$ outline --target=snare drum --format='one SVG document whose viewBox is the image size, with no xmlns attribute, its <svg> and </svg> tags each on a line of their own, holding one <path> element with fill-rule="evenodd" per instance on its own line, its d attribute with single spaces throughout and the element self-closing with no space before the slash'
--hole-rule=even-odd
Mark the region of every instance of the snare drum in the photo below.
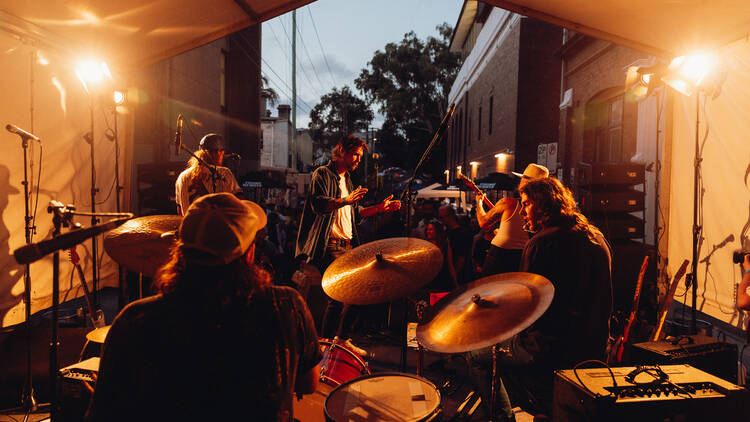
<svg viewBox="0 0 750 422">
<path fill-rule="evenodd" d="M 343 345 L 325 340 L 321 340 L 318 342 L 326 348 L 320 363 L 320 381 L 329 385 L 335 387 L 345 382 L 363 375 L 367 375 L 371 373 L 365 361 L 358 355 Z"/>
<path fill-rule="evenodd" d="M 342 384 L 333 390 L 326 399 L 324 405 L 326 420 L 335 422 L 372 420 L 385 421 L 433 421 L 440 413 L 440 407 L 441 399 L 439 391 L 430 381 L 415 375 L 393 372 L 362 376 Z"/>
</svg>

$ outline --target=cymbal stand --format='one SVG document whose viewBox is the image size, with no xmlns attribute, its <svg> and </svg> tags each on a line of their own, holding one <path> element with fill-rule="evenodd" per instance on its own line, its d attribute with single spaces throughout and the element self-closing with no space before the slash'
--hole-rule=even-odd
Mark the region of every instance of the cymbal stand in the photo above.
<svg viewBox="0 0 750 422">
<path fill-rule="evenodd" d="M 490 417 L 489 420 L 493 422 L 496 418 L 497 404 L 496 406 L 497 392 L 497 387 L 499 379 L 498 366 L 498 356 L 500 348 L 500 344 L 496 344 L 492 346 L 492 365 L 491 388 Z"/>
<path fill-rule="evenodd" d="M 420 168 L 429 156 L 433 148 L 439 143 L 448 127 L 455 109 L 455 103 L 450 105 L 449 109 L 444 116 L 438 129 L 415 167 L 412 175 L 402 193 L 400 200 L 406 199 L 407 204 L 406 209 L 405 236 L 409 238 L 411 227 L 411 215 L 413 200 L 417 193 L 413 191 L 413 187 L 415 180 Z M 408 306 L 404 306 L 404 318 L 401 336 L 402 346 L 400 364 L 400 371 L 405 373 L 407 361 L 407 330 Z"/>
</svg>

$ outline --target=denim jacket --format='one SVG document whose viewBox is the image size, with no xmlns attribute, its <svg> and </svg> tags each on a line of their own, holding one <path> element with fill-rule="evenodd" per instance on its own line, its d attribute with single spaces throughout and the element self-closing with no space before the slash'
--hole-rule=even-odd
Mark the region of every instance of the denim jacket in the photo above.
<svg viewBox="0 0 750 422">
<path fill-rule="evenodd" d="M 341 197 L 341 191 L 339 187 L 340 176 L 336 171 L 336 165 L 332 160 L 325 165 L 317 168 L 312 175 L 309 195 L 305 203 L 296 242 L 296 256 L 303 254 L 308 256 L 307 262 L 317 262 L 324 256 L 330 235 L 334 211 L 326 211 L 326 204 Z M 359 211 L 361 207 L 353 204 L 353 244 L 358 245 L 358 236 L 355 223 L 359 220 Z M 349 172 L 343 174 L 346 181 L 346 185 L 349 192 L 353 192 L 353 186 Z"/>
</svg>

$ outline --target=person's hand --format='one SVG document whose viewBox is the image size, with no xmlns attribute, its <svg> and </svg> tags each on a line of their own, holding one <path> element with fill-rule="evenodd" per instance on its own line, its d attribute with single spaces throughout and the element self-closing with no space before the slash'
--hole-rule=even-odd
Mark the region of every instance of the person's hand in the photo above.
<svg viewBox="0 0 750 422">
<path fill-rule="evenodd" d="M 395 211 L 401 209 L 401 202 L 398 200 L 392 200 L 393 196 L 392 194 L 386 198 L 379 204 L 378 209 L 382 213 Z"/>
<path fill-rule="evenodd" d="M 483 193 L 481 194 L 477 194 L 475 198 L 477 204 L 482 204 L 486 195 Z"/>
<path fill-rule="evenodd" d="M 743 271 L 745 271 L 750 270 L 750 254 L 745 254 L 744 257 L 744 262 L 742 263 Z"/>
<path fill-rule="evenodd" d="M 352 192 L 346 197 L 345 196 L 344 201 L 346 205 L 350 205 L 355 203 L 359 201 L 364 197 L 368 190 L 367 189 L 360 186 Z"/>
</svg>

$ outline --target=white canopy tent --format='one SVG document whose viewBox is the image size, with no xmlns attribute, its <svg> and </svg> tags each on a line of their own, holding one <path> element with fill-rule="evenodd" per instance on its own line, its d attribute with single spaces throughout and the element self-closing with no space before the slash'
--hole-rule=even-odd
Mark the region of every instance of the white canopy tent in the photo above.
<svg viewBox="0 0 750 422">
<path fill-rule="evenodd" d="M 0 65 L 4 71 L 0 86 L 5 97 L 0 107 L 3 123 L 13 123 L 39 134 L 44 141 L 42 177 L 31 186 L 40 185 L 40 211 L 37 216 L 37 241 L 49 236 L 51 224 L 43 211 L 49 199 L 55 199 L 85 208 L 89 189 L 87 147 L 80 139 L 89 127 L 88 98 L 72 72 L 72 63 L 80 56 L 94 54 L 109 63 L 115 77 L 126 80 L 129 71 L 180 53 L 311 2 L 283 0 L 141 0 L 105 1 L 39 0 L 35 1 L 5 0 L 0 8 Z M 666 58 L 702 48 L 716 49 L 729 64 L 729 72 L 721 98 L 706 103 L 706 114 L 711 122 L 703 157 L 707 205 L 703 222 L 705 237 L 702 258 L 729 233 L 735 239 L 713 253 L 709 266 L 699 268 L 703 310 L 723 320 L 737 322 L 738 314 L 731 309 L 734 286 L 739 279 L 736 266 L 731 265 L 731 250 L 748 243 L 750 193 L 747 185 L 750 145 L 743 137 L 748 131 L 746 115 L 750 108 L 745 95 L 750 88 L 750 49 L 744 39 L 750 31 L 750 2 L 737 0 L 716 0 L 709 2 L 676 2 L 669 0 L 573 0 L 567 1 L 535 0 L 521 1 L 487 0 L 487 3 Z M 23 321 L 23 305 L 21 301 L 23 267 L 16 265 L 9 253 L 24 243 L 24 203 L 20 181 L 23 177 L 22 153 L 15 136 L 5 132 L 0 147 L 0 184 L 0 239 L 0 320 L 4 326 Z M 669 266 L 673 272 L 689 248 L 690 224 L 685 218 L 693 211 L 687 180 L 692 180 L 692 134 L 695 122 L 692 101 L 677 97 L 673 114 L 666 117 L 664 147 L 669 165 L 663 170 L 672 182 L 669 209 Z M 51 263 L 47 258 L 32 265 L 32 311 L 49 307 Z M 113 147 L 99 134 L 95 134 L 97 171 L 101 190 L 107 189 L 112 178 Z M 132 153 L 132 122 L 126 114 L 119 125 L 123 159 L 127 163 Z M 66 282 L 70 277 L 70 266 L 63 266 L 63 288 L 75 292 L 74 286 Z M 105 259 L 101 278 L 112 280 L 113 265 Z M 102 196 L 99 210 L 113 211 L 113 198 Z M 105 113 L 97 113 L 93 126 L 101 128 L 107 125 Z M 130 174 L 122 174 L 127 193 Z M 34 173 L 41 167 L 36 157 L 32 167 Z M 475 0 L 466 0 L 465 7 L 475 6 Z M 38 145 L 31 152 L 38 156 Z"/>
</svg>

